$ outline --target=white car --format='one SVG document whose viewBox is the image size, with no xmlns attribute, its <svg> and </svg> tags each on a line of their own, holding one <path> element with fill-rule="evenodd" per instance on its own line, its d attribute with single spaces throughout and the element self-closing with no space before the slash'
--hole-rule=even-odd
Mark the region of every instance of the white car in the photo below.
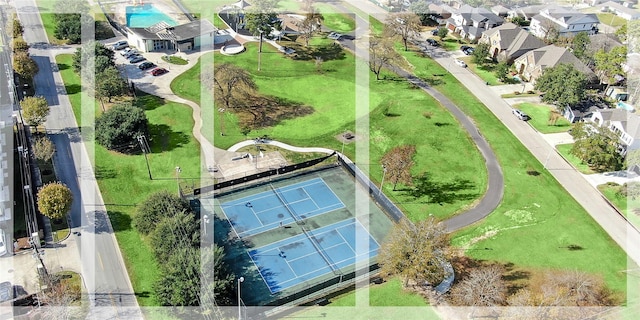
<svg viewBox="0 0 640 320">
<path fill-rule="evenodd" d="M 461 67 L 466 68 L 467 66 L 465 62 L 459 59 L 454 59 L 454 61 L 457 65 Z"/>
<path fill-rule="evenodd" d="M 333 40 L 339 40 L 342 36 L 342 34 L 334 32 L 332 32 L 326 37 Z"/>
<path fill-rule="evenodd" d="M 527 114 L 522 111 L 518 109 L 513 109 L 512 112 L 518 119 L 525 121 L 529 120 L 530 118 Z"/>
<path fill-rule="evenodd" d="M 7 253 L 6 240 L 5 234 L 4 230 L 0 229 L 0 256 L 2 256 L 6 254 Z"/>
</svg>

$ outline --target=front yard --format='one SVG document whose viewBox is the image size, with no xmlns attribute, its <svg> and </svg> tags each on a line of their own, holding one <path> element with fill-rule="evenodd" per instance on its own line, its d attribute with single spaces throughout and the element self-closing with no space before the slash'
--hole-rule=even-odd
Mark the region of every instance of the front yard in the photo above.
<svg viewBox="0 0 640 320">
<path fill-rule="evenodd" d="M 553 116 L 557 119 L 554 121 L 551 120 L 552 112 L 556 109 L 553 107 L 548 105 L 527 103 L 522 103 L 514 106 L 514 107 L 523 111 L 530 116 L 529 124 L 530 124 L 538 131 L 544 134 L 564 132 L 568 131 L 571 127 L 571 123 L 559 114 Z"/>
</svg>

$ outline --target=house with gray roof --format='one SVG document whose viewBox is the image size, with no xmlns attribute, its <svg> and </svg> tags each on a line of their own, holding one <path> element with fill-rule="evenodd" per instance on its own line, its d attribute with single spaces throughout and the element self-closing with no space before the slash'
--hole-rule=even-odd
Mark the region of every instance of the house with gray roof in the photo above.
<svg viewBox="0 0 640 320">
<path fill-rule="evenodd" d="M 450 30 L 450 32 L 459 34 L 462 38 L 466 38 L 472 41 L 480 39 L 482 32 L 500 25 L 504 24 L 504 19 L 498 16 L 494 13 L 484 8 L 475 8 L 465 4 L 458 9 L 447 21 L 446 27 Z"/>
<path fill-rule="evenodd" d="M 621 145 L 620 151 L 624 156 L 628 151 L 640 148 L 640 116 L 623 109 L 619 109 L 606 109 L 594 112 L 590 120 L 596 125 L 601 127 L 605 127 L 618 135 Z"/>
<path fill-rule="evenodd" d="M 504 6 L 500 5 L 496 5 L 490 8 L 493 13 L 499 16 L 504 18 L 507 17 L 510 9 Z"/>
<path fill-rule="evenodd" d="M 640 11 L 637 10 L 612 1 L 608 1 L 596 7 L 605 12 L 610 12 L 624 19 L 629 21 L 633 20 L 640 19 Z"/>
<path fill-rule="evenodd" d="M 576 11 L 570 8 L 561 7 L 556 5 L 549 5 L 531 19 L 530 29 L 533 34 L 540 38 L 546 38 L 552 30 L 558 31 L 558 36 L 565 37 L 570 37 L 574 36 L 580 32 L 586 32 L 591 35 L 598 33 L 599 18 L 594 14 L 587 14 Z"/>
<path fill-rule="evenodd" d="M 590 79 L 594 79 L 596 76 L 593 71 L 574 55 L 566 48 L 549 45 L 537 49 L 531 50 L 514 60 L 514 65 L 522 80 L 533 82 L 540 77 L 546 68 L 550 68 L 562 64 L 571 64 L 578 70 L 582 72 Z"/>
<path fill-rule="evenodd" d="M 517 7 L 512 8 L 508 12 L 508 17 L 511 19 L 518 17 L 524 18 L 525 20 L 530 21 L 533 17 L 537 15 L 544 9 L 549 5 L 531 5 L 533 6 Z"/>
<path fill-rule="evenodd" d="M 487 43 L 490 47 L 490 53 L 493 59 L 500 61 L 505 61 L 510 64 L 517 58 L 531 50 L 540 48 L 546 45 L 545 43 L 520 27 L 512 23 L 507 23 L 484 32 L 479 42 Z"/>
<path fill-rule="evenodd" d="M 210 21 L 202 19 L 190 22 L 182 25 L 172 26 L 162 21 L 146 28 L 127 28 L 127 39 L 130 44 L 135 46 L 140 52 L 149 52 L 170 50 L 183 51 L 188 51 L 204 47 L 214 46 L 214 36 L 218 31 Z"/>
</svg>

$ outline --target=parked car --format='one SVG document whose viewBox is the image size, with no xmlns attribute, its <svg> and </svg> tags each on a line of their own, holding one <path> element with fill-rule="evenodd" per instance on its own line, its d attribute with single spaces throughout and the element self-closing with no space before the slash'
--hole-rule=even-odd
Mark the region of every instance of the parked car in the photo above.
<svg viewBox="0 0 640 320">
<path fill-rule="evenodd" d="M 112 50 L 120 50 L 124 49 L 128 47 L 128 42 L 126 41 L 119 41 L 112 45 Z"/>
<path fill-rule="evenodd" d="M 141 70 L 145 70 L 150 69 L 155 67 L 157 66 L 153 63 L 149 61 L 147 61 L 142 63 L 137 67 Z"/>
<path fill-rule="evenodd" d="M 154 76 L 158 76 L 164 74 L 168 72 L 168 70 L 164 68 L 155 68 L 157 69 L 153 69 L 150 73 Z"/>
<path fill-rule="evenodd" d="M 467 55 L 471 55 L 473 54 L 475 49 L 472 47 L 467 48 L 469 49 L 463 50 L 463 54 L 464 53 Z"/>
<path fill-rule="evenodd" d="M 512 112 L 518 119 L 525 121 L 529 120 L 530 118 L 527 114 L 522 111 L 518 109 L 513 109 Z"/>
<path fill-rule="evenodd" d="M 0 229 L 0 256 L 2 256 L 6 254 L 8 252 L 7 247 L 6 240 L 6 236 L 4 230 Z"/>
<path fill-rule="evenodd" d="M 14 292 L 13 287 L 9 281 L 4 282 L 0 283 L 0 302 L 2 302 L 9 301 L 14 299 Z"/>
<path fill-rule="evenodd" d="M 342 34 L 334 32 L 330 32 L 328 36 L 326 37 L 333 40 L 339 40 L 342 36 Z"/>
<path fill-rule="evenodd" d="M 147 59 L 140 55 L 136 55 L 129 59 L 129 62 L 132 64 L 138 63 Z"/>
<path fill-rule="evenodd" d="M 440 28 L 437 28 L 431 31 L 431 34 L 435 36 L 438 35 L 439 29 Z"/>
<path fill-rule="evenodd" d="M 454 62 L 459 66 L 463 68 L 466 68 L 467 66 L 465 62 L 459 59 L 454 59 Z"/>
<path fill-rule="evenodd" d="M 465 51 L 471 48 L 470 46 L 462 45 L 460 48 L 460 50 L 464 52 Z"/>
<path fill-rule="evenodd" d="M 135 49 L 133 49 L 125 53 L 123 51 L 122 56 L 126 58 L 127 58 L 127 59 L 133 55 L 137 55 L 140 53 Z"/>
<path fill-rule="evenodd" d="M 426 40 L 427 43 L 432 46 L 439 46 L 439 43 L 434 39 L 433 39 L 430 38 Z"/>
</svg>

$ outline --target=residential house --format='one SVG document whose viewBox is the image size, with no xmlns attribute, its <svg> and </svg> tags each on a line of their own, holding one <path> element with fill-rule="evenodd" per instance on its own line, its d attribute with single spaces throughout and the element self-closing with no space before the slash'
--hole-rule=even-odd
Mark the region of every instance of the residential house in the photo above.
<svg viewBox="0 0 640 320">
<path fill-rule="evenodd" d="M 456 10 L 448 5 L 443 4 L 429 3 L 428 7 L 430 18 L 435 21 L 440 25 L 446 25 L 447 19 L 449 19 Z"/>
<path fill-rule="evenodd" d="M 148 52 L 169 50 L 186 51 L 213 46 L 214 42 L 214 36 L 219 32 L 210 21 L 202 19 L 176 26 L 171 26 L 164 22 L 160 22 L 149 27 L 145 28 L 127 28 L 127 39 L 130 44 L 135 46 L 140 52 Z"/>
<path fill-rule="evenodd" d="M 508 15 L 510 9 L 501 5 L 498 5 L 491 7 L 491 12 L 492 12 L 498 16 L 504 18 L 506 18 Z"/>
<path fill-rule="evenodd" d="M 534 5 L 530 6 L 520 7 L 515 7 L 509 10 L 508 13 L 508 17 L 511 19 L 518 17 L 524 18 L 525 20 L 529 21 L 535 16 L 541 12 L 541 11 L 547 7 L 547 5 Z"/>
<path fill-rule="evenodd" d="M 452 14 L 451 18 L 448 19 L 446 27 L 453 33 L 459 34 L 462 38 L 466 38 L 472 41 L 479 39 L 484 31 L 498 26 L 504 24 L 504 19 L 484 8 L 475 8 L 465 4 Z"/>
<path fill-rule="evenodd" d="M 540 38 L 546 38 L 552 30 L 557 31 L 559 37 L 571 37 L 580 32 L 586 32 L 591 35 L 597 33 L 599 21 L 595 14 L 587 14 L 576 11 L 572 9 L 553 5 L 549 5 L 538 14 L 531 18 L 530 31 L 536 36 Z"/>
<path fill-rule="evenodd" d="M 633 20 L 640 19 L 640 11 L 623 5 L 612 1 L 608 1 L 598 6 L 602 12 L 610 12 L 628 21 Z"/>
<path fill-rule="evenodd" d="M 629 98 L 629 94 L 626 89 L 627 88 L 615 86 L 611 86 L 607 88 L 605 92 L 605 96 L 614 100 L 619 101 L 625 101 Z"/>
<path fill-rule="evenodd" d="M 534 36 L 527 31 L 512 23 L 507 23 L 484 32 L 480 41 L 489 44 L 492 58 L 501 61 L 505 61 L 510 64 L 517 58 L 521 56 L 525 53 L 531 50 L 540 48 L 545 46 L 544 42 Z"/>
<path fill-rule="evenodd" d="M 622 109 L 606 109 L 594 112 L 590 120 L 597 126 L 608 128 L 619 136 L 621 144 L 620 152 L 624 155 L 629 151 L 640 148 L 640 116 Z"/>
<path fill-rule="evenodd" d="M 514 65 L 522 80 L 534 82 L 537 78 L 541 76 L 544 70 L 561 64 L 572 64 L 578 70 L 582 71 L 590 79 L 594 79 L 595 75 L 592 70 L 570 52 L 567 48 L 549 45 L 541 48 L 528 51 L 514 61 Z"/>
</svg>

